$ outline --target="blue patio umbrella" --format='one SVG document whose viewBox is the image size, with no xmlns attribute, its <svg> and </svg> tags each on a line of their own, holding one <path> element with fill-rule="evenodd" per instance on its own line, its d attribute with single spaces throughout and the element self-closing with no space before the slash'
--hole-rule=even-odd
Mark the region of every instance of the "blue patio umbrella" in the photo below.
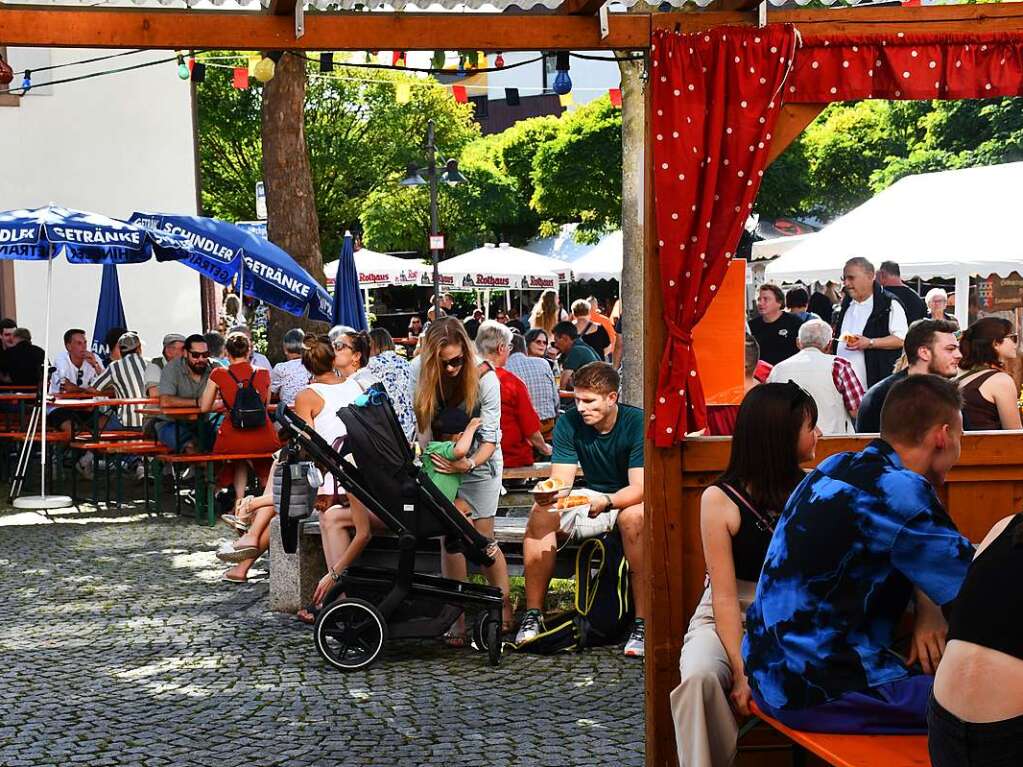
<svg viewBox="0 0 1023 767">
<path fill-rule="evenodd" d="M 280 247 L 233 224 L 206 217 L 136 212 L 129 220 L 154 232 L 164 232 L 182 236 L 191 243 L 194 252 L 182 261 L 220 285 L 230 284 L 240 273 L 241 293 L 250 295 L 289 313 L 331 323 L 333 317 L 331 299 L 325 288 Z"/>
<path fill-rule="evenodd" d="M 113 264 L 144 262 L 153 257 L 163 261 L 180 259 L 190 252 L 190 244 L 178 237 L 148 230 L 98 214 L 51 205 L 35 209 L 23 209 L 0 212 L 0 259 L 46 261 L 48 265 L 44 330 L 44 350 L 49 352 L 49 334 L 53 259 L 62 254 L 72 263 Z M 71 505 L 71 499 L 65 496 L 46 496 L 46 408 L 40 408 L 39 421 L 29 427 L 32 432 L 41 421 L 41 493 L 39 497 L 17 498 L 14 505 L 24 508 L 53 508 Z M 46 380 L 45 357 L 42 380 Z"/>
<path fill-rule="evenodd" d="M 346 231 L 340 254 L 334 288 L 333 309 L 335 324 L 348 326 L 358 330 L 368 330 L 365 309 L 359 287 L 359 276 L 355 263 L 352 233 Z"/>
<path fill-rule="evenodd" d="M 103 265 L 103 271 L 95 324 L 92 339 L 92 348 L 95 353 L 108 354 L 112 351 L 106 344 L 106 336 L 113 328 L 127 328 L 126 320 L 120 292 L 118 275 L 116 265 L 107 263 Z"/>
</svg>

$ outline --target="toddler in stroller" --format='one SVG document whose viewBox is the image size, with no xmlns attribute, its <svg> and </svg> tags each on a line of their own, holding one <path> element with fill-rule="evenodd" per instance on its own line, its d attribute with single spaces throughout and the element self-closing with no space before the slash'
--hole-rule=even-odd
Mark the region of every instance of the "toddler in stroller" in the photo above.
<svg viewBox="0 0 1023 767">
<path fill-rule="evenodd" d="M 414 571 L 418 543 L 430 538 L 443 538 L 447 551 L 460 552 L 472 562 L 484 566 L 492 564 L 491 541 L 481 535 L 418 466 L 383 387 L 377 383 L 338 414 L 348 431 L 341 449 L 354 459 L 354 465 L 317 435 L 311 426 L 284 406 L 278 407 L 276 419 L 281 438 L 290 441 L 289 456 L 301 451 L 336 478 L 350 496 L 357 498 L 397 536 L 398 562 L 395 568 L 352 566 L 336 576 L 336 584 L 325 599 L 314 628 L 316 647 L 326 661 L 345 672 L 365 669 L 378 658 L 387 638 L 439 638 L 464 613 L 475 612 L 474 639 L 478 647 L 487 650 L 491 665 L 498 665 L 501 652 L 502 595 L 499 588 L 448 579 Z M 284 528 L 298 524 L 284 512 L 286 501 L 282 499 L 281 525 L 285 541 L 295 533 Z"/>
</svg>

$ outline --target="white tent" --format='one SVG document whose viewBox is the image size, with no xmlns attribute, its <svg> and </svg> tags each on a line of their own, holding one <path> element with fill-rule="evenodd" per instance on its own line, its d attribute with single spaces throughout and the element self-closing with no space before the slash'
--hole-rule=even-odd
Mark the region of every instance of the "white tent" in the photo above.
<svg viewBox="0 0 1023 767">
<path fill-rule="evenodd" d="M 557 288 L 560 280 L 566 280 L 571 271 L 571 266 L 566 262 L 510 246 L 506 243 L 495 244 L 487 243 L 482 247 L 440 262 L 439 269 L 442 278 L 448 278 L 453 287 L 475 289 L 520 289 L 527 290 Z M 427 268 L 426 284 L 432 283 L 432 276 Z"/>
<path fill-rule="evenodd" d="M 754 242 L 751 249 L 751 261 L 770 260 L 786 253 L 805 241 L 815 233 L 778 237 Z"/>
<path fill-rule="evenodd" d="M 840 281 L 844 262 L 857 255 L 868 259 L 876 266 L 886 259 L 899 263 L 903 279 L 945 277 L 955 277 L 957 297 L 968 297 L 969 276 L 1007 275 L 1023 270 L 1023 239 L 1020 235 L 1020 191 L 1023 187 L 1023 162 L 918 175 L 904 178 L 815 234 L 805 236 L 802 243 L 767 265 L 765 279 L 776 282 Z M 960 324 L 966 327 L 968 300 L 956 300 L 956 313 Z"/>
<path fill-rule="evenodd" d="M 364 289 L 392 285 L 417 285 L 421 272 L 429 268 L 419 259 L 405 259 L 361 248 L 354 253 L 356 268 L 359 274 L 359 287 Z M 332 290 L 337 273 L 338 260 L 324 264 L 328 290 Z"/>
<path fill-rule="evenodd" d="M 623 266 L 623 244 L 622 231 L 618 230 L 607 235 L 587 254 L 572 262 L 572 271 L 576 280 L 602 280 L 613 279 L 620 280 Z"/>
<path fill-rule="evenodd" d="M 574 235 L 579 224 L 571 223 L 562 225 L 557 235 L 549 237 L 536 238 L 531 240 L 524 246 L 525 250 L 561 260 L 573 263 L 593 250 L 596 245 L 577 242 Z"/>
</svg>

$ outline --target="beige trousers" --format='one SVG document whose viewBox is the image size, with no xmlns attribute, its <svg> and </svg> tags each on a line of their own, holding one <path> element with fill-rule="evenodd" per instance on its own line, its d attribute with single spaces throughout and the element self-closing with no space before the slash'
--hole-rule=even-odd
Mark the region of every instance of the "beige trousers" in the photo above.
<svg viewBox="0 0 1023 767">
<path fill-rule="evenodd" d="M 736 757 L 738 726 L 728 698 L 732 685 L 731 667 L 725 650 L 716 631 L 710 586 L 708 585 L 689 625 L 680 655 L 680 683 L 670 695 L 680 767 L 729 767 Z M 737 581 L 742 620 L 745 625 L 745 613 L 754 596 L 755 582 Z"/>
</svg>

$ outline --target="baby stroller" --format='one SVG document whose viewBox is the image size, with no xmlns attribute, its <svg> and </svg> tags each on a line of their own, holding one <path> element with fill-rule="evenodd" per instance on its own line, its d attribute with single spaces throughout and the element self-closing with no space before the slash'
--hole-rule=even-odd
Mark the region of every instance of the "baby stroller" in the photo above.
<svg viewBox="0 0 1023 767">
<path fill-rule="evenodd" d="M 344 672 L 368 668 L 378 657 L 387 639 L 430 638 L 440 637 L 462 613 L 476 613 L 472 634 L 477 647 L 487 650 L 491 666 L 499 663 L 501 652 L 502 598 L 501 589 L 415 572 L 416 547 L 422 540 L 443 537 L 447 552 L 461 552 L 471 562 L 488 567 L 494 561 L 487 551 L 492 542 L 479 533 L 420 470 L 382 385 L 376 384 L 338 414 L 348 430 L 340 455 L 293 411 L 283 406 L 277 408 L 276 421 L 281 438 L 290 441 L 284 455 L 295 456 L 299 449 L 377 516 L 397 536 L 398 560 L 397 569 L 353 565 L 345 570 L 336 586 L 328 594 L 314 626 L 316 648 L 326 661 Z M 286 524 L 286 501 L 282 498 L 280 521 Z M 356 465 L 344 457 L 350 453 Z"/>
</svg>

